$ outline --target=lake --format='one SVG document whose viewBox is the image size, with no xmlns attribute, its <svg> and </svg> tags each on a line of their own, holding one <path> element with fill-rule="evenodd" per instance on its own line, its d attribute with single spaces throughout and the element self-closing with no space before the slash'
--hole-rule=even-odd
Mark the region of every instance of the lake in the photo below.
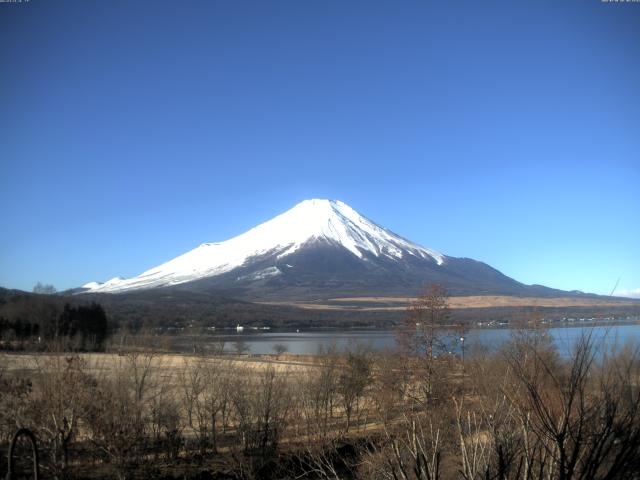
<svg viewBox="0 0 640 480">
<path fill-rule="evenodd" d="M 238 342 L 242 342 L 250 354 L 274 354 L 274 345 L 279 344 L 284 346 L 290 354 L 315 354 L 333 347 L 340 351 L 344 351 L 357 345 L 365 346 L 376 350 L 393 349 L 396 345 L 394 330 L 370 330 L 316 330 L 289 332 L 247 330 L 242 332 L 231 331 L 221 334 L 214 334 L 198 337 L 198 343 L 206 350 L 212 350 L 223 341 L 225 351 L 236 352 Z M 561 355 L 568 356 L 576 343 L 584 333 L 591 332 L 595 341 L 602 341 L 607 348 L 618 348 L 629 342 L 640 342 L 640 323 L 627 323 L 625 324 L 601 324 L 586 326 L 563 326 L 550 328 L 549 331 Z M 480 345 L 495 350 L 512 336 L 513 329 L 508 328 L 472 328 L 464 334 L 465 351 L 469 352 Z M 461 349 L 460 335 L 451 331 L 443 331 L 443 335 L 447 340 L 450 350 L 459 353 Z M 175 346 L 179 349 L 187 351 L 192 348 L 194 342 L 187 337 L 181 337 Z"/>
</svg>

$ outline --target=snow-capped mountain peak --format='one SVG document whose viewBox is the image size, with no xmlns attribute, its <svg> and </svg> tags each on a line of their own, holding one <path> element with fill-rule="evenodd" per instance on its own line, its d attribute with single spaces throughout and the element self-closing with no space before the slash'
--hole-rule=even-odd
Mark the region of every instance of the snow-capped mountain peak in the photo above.
<svg viewBox="0 0 640 480">
<path fill-rule="evenodd" d="M 408 255 L 431 260 L 440 266 L 446 259 L 442 254 L 413 243 L 372 222 L 341 201 L 317 199 L 303 201 L 284 213 L 240 235 L 220 243 L 205 243 L 186 253 L 130 279 L 115 278 L 101 284 L 90 282 L 83 287 L 92 292 L 117 292 L 174 285 L 223 274 L 268 255 L 273 255 L 276 261 L 288 256 L 308 245 L 326 243 L 343 248 L 362 260 L 369 255 L 399 260 Z M 274 265 L 265 270 L 268 274 L 261 277 L 276 275 L 279 271 Z"/>
</svg>

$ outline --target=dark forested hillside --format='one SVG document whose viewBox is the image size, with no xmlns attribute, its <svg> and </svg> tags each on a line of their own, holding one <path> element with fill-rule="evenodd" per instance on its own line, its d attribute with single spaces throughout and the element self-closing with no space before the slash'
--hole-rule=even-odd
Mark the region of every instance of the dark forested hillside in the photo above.
<svg viewBox="0 0 640 480">
<path fill-rule="evenodd" d="M 116 326 L 109 323 L 106 313 L 101 305 L 87 299 L 78 299 L 56 295 L 47 295 L 0 289 L 0 338 L 4 345 L 10 347 L 16 341 L 31 339 L 40 344 L 55 340 L 73 343 L 73 348 L 88 349 L 100 348 L 109 333 Z"/>
</svg>

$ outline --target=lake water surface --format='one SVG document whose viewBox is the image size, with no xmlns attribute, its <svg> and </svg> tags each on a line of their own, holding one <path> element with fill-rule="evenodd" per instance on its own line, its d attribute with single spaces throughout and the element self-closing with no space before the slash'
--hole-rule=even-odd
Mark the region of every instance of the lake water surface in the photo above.
<svg viewBox="0 0 640 480">
<path fill-rule="evenodd" d="M 392 349 L 396 346 L 395 332 L 391 330 L 317 330 L 289 332 L 263 331 L 249 331 L 210 335 L 199 338 L 199 342 L 206 350 L 215 348 L 222 341 L 227 352 L 235 352 L 240 341 L 251 354 L 267 354 L 274 353 L 274 345 L 283 345 L 290 354 L 315 354 L 334 347 L 340 352 L 359 345 L 377 350 Z M 640 323 L 627 323 L 625 324 L 585 326 L 565 326 L 550 328 L 549 332 L 562 356 L 568 356 L 578 340 L 586 333 L 591 333 L 593 339 L 606 348 L 620 348 L 627 343 L 632 342 L 640 343 Z M 464 335 L 465 351 L 469 352 L 480 346 L 495 349 L 511 338 L 514 329 L 508 328 L 475 328 L 467 331 Z M 460 334 L 452 331 L 442 331 L 443 336 L 447 339 L 448 348 L 458 354 L 461 349 Z M 185 339 L 178 346 L 182 349 L 190 349 L 191 342 Z"/>
</svg>

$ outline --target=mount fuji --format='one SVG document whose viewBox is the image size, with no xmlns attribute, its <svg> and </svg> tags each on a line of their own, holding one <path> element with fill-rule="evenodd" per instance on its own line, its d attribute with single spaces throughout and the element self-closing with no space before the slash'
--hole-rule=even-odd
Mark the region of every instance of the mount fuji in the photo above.
<svg viewBox="0 0 640 480">
<path fill-rule="evenodd" d="M 451 257 L 412 242 L 371 221 L 341 201 L 314 199 L 304 201 L 272 219 L 240 235 L 220 243 L 205 243 L 182 255 L 129 279 L 115 278 L 103 283 L 91 282 L 82 287 L 81 292 L 115 294 L 158 289 L 184 290 L 257 300 L 274 299 L 313 299 L 352 295 L 414 295 L 424 283 L 436 282 L 444 285 L 452 295 L 519 295 L 552 296 L 563 292 L 540 286 L 529 286 L 518 282 L 486 264 L 472 259 Z"/>
</svg>

